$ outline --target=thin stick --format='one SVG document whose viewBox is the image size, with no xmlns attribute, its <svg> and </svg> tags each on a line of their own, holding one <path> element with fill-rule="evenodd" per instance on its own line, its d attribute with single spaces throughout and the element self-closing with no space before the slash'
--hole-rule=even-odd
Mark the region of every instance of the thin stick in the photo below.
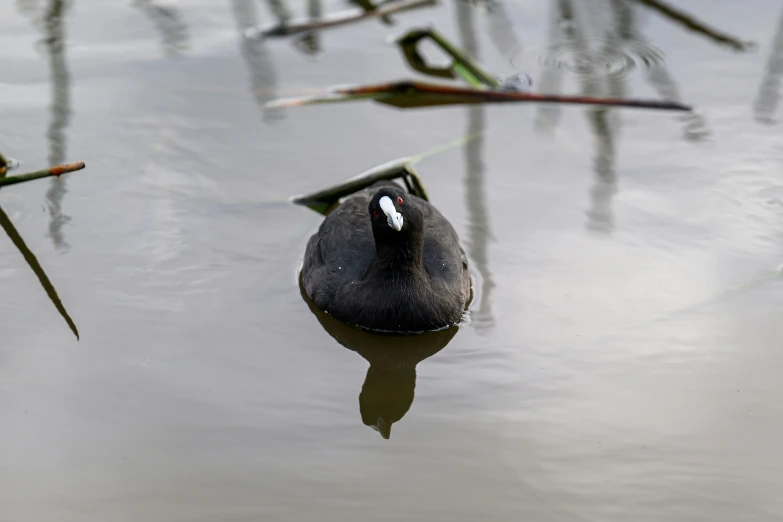
<svg viewBox="0 0 783 522">
<path fill-rule="evenodd" d="M 665 16 L 671 20 L 680 24 L 695 32 L 703 35 L 719 43 L 727 45 L 738 51 L 746 51 L 756 46 L 753 42 L 744 42 L 731 35 L 712 28 L 708 26 L 691 15 L 672 6 L 660 0 L 635 0 L 636 2 L 641 3 Z"/>
<path fill-rule="evenodd" d="M 684 111 L 692 111 L 691 107 L 681 103 L 663 100 L 630 99 L 564 95 L 552 95 L 522 92 L 471 88 L 406 80 L 387 83 L 334 88 L 320 96 L 278 99 L 268 103 L 267 107 L 293 107 L 321 103 L 348 102 L 368 99 L 402 109 L 464 104 L 524 102 L 566 104 L 598 105 L 654 109 Z"/>
<path fill-rule="evenodd" d="M 63 174 L 80 170 L 85 168 L 85 162 L 75 162 L 73 163 L 65 164 L 33 172 L 10 177 L 0 178 L 0 187 L 21 183 L 37 179 L 56 176 L 58 177 Z"/>
<path fill-rule="evenodd" d="M 53 285 L 49 279 L 33 253 L 27 246 L 9 218 L 0 207 L 0 225 L 5 231 L 14 244 L 23 256 L 25 260 L 37 277 L 52 302 L 78 340 L 79 336 L 78 329 L 64 307 Z"/>
<path fill-rule="evenodd" d="M 397 95 L 391 100 L 386 100 L 382 97 L 377 100 L 382 103 L 394 102 L 398 107 L 407 108 L 402 100 L 406 95 L 415 94 L 430 94 L 436 99 L 441 98 L 442 103 L 482 103 L 527 102 L 602 105 L 684 111 L 691 111 L 690 107 L 680 103 L 662 100 L 627 99 L 564 95 L 552 95 L 509 91 L 483 90 L 446 85 L 432 84 L 414 81 L 402 81 L 391 83 L 341 88 L 335 89 L 336 93 L 349 96 L 358 95 L 386 95 L 390 97 Z"/>
</svg>

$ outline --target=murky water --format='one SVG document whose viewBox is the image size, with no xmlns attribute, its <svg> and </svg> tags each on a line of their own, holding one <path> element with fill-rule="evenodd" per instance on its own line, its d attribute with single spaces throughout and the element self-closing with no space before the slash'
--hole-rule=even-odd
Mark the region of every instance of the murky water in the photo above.
<svg viewBox="0 0 783 522">
<path fill-rule="evenodd" d="M 288 16 L 341 10 L 344 3 L 191 0 L 187 3 L 17 0 L 0 4 L 0 151 L 22 161 L 24 170 L 84 159 L 86 171 L 1 190 L 0 204 L 53 283 L 82 336 L 77 343 L 11 239 L 0 241 L 0 521 L 336 520 L 767 521 L 783 518 L 782 393 L 783 281 L 775 275 L 783 259 L 783 136 L 779 119 L 783 4 L 769 0 L 746 2 L 683 1 L 676 4 L 716 31 L 756 42 L 757 48 L 741 53 L 638 3 L 610 0 L 492 3 L 490 8 L 458 2 L 397 16 L 394 28 L 369 21 L 296 41 L 249 42 L 239 38 L 245 28 Z M 422 153 L 476 132 L 480 137 L 432 155 L 417 165 L 434 202 L 453 223 L 470 257 L 476 285 L 469 324 L 414 345 L 376 345 L 311 310 L 296 281 L 305 243 L 321 216 L 286 201 L 399 157 Z M 526 71 L 537 91 L 676 98 L 701 108 L 688 118 L 650 111 L 523 105 L 402 111 L 367 102 L 269 111 L 262 104 L 278 95 L 298 95 L 331 85 L 415 77 L 386 39 L 390 32 L 430 22 L 501 76 Z"/>
</svg>

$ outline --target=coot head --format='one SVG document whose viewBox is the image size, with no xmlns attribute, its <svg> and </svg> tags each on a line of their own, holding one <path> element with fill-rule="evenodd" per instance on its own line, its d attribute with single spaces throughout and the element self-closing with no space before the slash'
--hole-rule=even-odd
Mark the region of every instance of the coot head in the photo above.
<svg viewBox="0 0 783 522">
<path fill-rule="evenodd" d="M 423 217 L 421 211 L 416 204 L 413 198 L 401 188 L 391 187 L 385 187 L 377 191 L 369 203 L 369 211 L 374 236 L 376 243 L 395 245 L 410 241 L 412 235 L 423 232 Z"/>
</svg>

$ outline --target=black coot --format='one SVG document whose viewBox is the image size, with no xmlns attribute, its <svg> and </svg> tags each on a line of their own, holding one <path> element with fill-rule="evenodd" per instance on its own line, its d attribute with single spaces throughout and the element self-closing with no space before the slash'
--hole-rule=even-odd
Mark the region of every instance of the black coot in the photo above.
<svg viewBox="0 0 783 522">
<path fill-rule="evenodd" d="M 454 229 L 438 210 L 426 201 L 406 192 L 398 184 L 383 180 L 348 198 L 329 214 L 307 244 L 302 271 L 302 281 L 306 292 L 316 305 L 340 321 L 370 329 L 401 332 L 417 332 L 433 330 L 458 323 L 470 298 L 470 283 L 467 260 Z"/>
</svg>

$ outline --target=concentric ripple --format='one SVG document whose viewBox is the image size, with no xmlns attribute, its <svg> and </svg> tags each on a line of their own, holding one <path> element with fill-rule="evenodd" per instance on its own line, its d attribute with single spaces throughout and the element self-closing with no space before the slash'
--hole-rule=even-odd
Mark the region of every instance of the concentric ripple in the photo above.
<svg viewBox="0 0 783 522">
<path fill-rule="evenodd" d="M 563 42 L 549 47 L 539 60 L 540 64 L 545 68 L 562 69 L 567 70 L 581 76 L 615 77 L 624 76 L 637 68 L 649 68 L 664 63 L 664 54 L 661 50 L 642 42 L 624 41 L 614 41 L 606 39 L 591 39 L 585 40 Z"/>
</svg>

